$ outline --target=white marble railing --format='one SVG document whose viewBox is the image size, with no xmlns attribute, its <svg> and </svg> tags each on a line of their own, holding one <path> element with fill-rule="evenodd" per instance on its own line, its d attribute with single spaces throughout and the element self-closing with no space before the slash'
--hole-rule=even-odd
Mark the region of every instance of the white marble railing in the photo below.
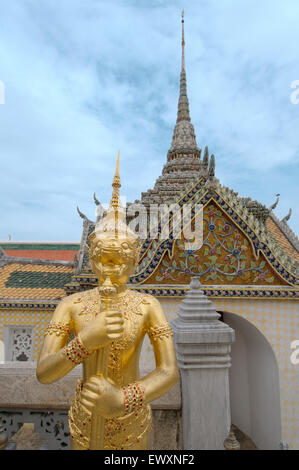
<svg viewBox="0 0 299 470">
<path fill-rule="evenodd" d="M 48 450 L 67 450 L 70 448 L 70 444 L 68 422 L 68 414 L 67 410 L 41 409 L 19 408 L 4 408 L 0 406 L 0 420 L 8 438 L 11 438 L 20 428 L 24 423 L 29 423 L 34 425 L 34 431 L 38 433 L 46 442 L 45 448 Z"/>
<path fill-rule="evenodd" d="M 35 362 L 8 362 L 0 365 L 0 407 L 4 407 L 25 408 L 68 409 L 72 400 L 78 379 L 80 379 L 82 374 L 82 369 L 80 365 L 73 369 L 68 375 L 54 383 L 50 384 L 42 384 L 37 380 L 35 372 L 37 367 Z M 181 409 L 181 400 L 180 385 L 178 382 L 169 392 L 156 400 L 152 404 L 153 409 Z M 141 370 L 141 377 L 144 376 L 151 371 Z"/>
</svg>

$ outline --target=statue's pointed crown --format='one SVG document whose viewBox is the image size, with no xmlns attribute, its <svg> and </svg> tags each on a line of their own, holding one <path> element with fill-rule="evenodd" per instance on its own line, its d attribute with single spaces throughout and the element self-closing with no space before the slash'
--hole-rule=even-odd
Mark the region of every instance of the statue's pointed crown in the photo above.
<svg viewBox="0 0 299 470">
<path fill-rule="evenodd" d="M 98 237 L 102 235 L 107 232 L 116 238 L 120 237 L 122 238 L 127 237 L 131 239 L 133 238 L 137 240 L 138 238 L 136 234 L 127 226 L 126 221 L 126 214 L 125 210 L 122 205 L 119 191 L 121 184 L 119 173 L 119 157 L 120 153 L 118 150 L 118 155 L 117 159 L 116 168 L 112 184 L 113 189 L 112 194 L 111 200 L 107 211 L 99 223 L 95 225 L 95 230 L 92 235 Z"/>
<path fill-rule="evenodd" d="M 121 183 L 119 173 L 119 159 L 120 153 L 118 150 L 118 153 L 116 167 L 115 173 L 112 184 L 113 189 L 112 196 L 110 203 L 109 210 L 111 207 L 114 211 L 118 212 L 120 210 L 124 211 L 123 210 L 123 209 L 120 198 L 119 190 L 121 186 Z"/>
</svg>

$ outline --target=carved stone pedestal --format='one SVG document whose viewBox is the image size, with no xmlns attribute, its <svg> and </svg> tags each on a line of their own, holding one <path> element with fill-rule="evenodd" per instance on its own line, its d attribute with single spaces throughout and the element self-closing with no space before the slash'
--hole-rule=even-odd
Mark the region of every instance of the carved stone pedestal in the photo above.
<svg viewBox="0 0 299 470">
<path fill-rule="evenodd" d="M 231 344 L 234 340 L 234 330 L 219 320 L 220 315 L 214 309 L 211 302 L 203 293 L 200 288 L 199 278 L 192 278 L 189 292 L 182 302 L 177 318 L 171 323 L 173 329 L 179 369 L 181 374 L 182 396 L 183 449 L 196 449 L 203 450 L 207 449 L 224 450 L 223 444 L 229 433 L 231 423 L 230 410 L 228 369 L 232 363 L 230 354 Z"/>
</svg>

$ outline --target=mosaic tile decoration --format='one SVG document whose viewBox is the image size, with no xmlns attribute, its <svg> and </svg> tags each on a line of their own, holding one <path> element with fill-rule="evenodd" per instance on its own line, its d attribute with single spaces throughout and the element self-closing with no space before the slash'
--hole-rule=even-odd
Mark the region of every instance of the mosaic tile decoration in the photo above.
<svg viewBox="0 0 299 470">
<path fill-rule="evenodd" d="M 295 285 L 298 281 L 295 271 L 294 260 L 287 259 L 286 255 L 282 252 L 278 242 L 274 243 L 273 239 L 269 235 L 263 224 L 261 224 L 251 216 L 245 215 L 244 208 L 241 208 L 235 201 L 227 202 L 224 196 L 222 196 L 217 191 L 201 191 L 202 181 L 200 181 L 177 203 L 181 205 L 192 200 L 192 204 L 201 203 L 204 207 L 211 203 L 215 204 L 238 229 L 247 239 L 252 246 L 254 255 L 258 258 L 262 254 L 272 271 L 278 275 L 281 279 L 291 285 Z M 151 239 L 146 239 L 143 244 L 141 252 L 141 260 L 134 274 L 131 278 L 131 284 L 142 284 L 153 274 L 159 265 L 163 255 L 168 252 L 171 258 L 173 251 L 174 239 L 171 228 L 168 240 L 158 242 Z M 244 212 L 243 216 L 239 215 L 240 210 Z"/>
<path fill-rule="evenodd" d="M 53 313 L 53 310 L 28 310 L 20 309 L 14 308 L 16 309 L 0 309 L 0 340 L 4 341 L 4 326 L 32 326 L 34 331 L 33 336 L 33 346 L 32 357 L 34 361 L 38 359 L 38 356 L 43 343 L 43 339 L 44 333 Z"/>
</svg>

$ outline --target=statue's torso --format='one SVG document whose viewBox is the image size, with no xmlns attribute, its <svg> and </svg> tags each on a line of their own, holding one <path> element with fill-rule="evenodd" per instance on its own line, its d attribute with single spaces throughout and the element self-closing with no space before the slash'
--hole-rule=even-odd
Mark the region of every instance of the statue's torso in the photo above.
<svg viewBox="0 0 299 470">
<path fill-rule="evenodd" d="M 112 342 L 108 347 L 108 360 L 107 375 L 117 385 L 121 386 L 136 380 L 139 378 L 139 360 L 142 343 L 146 330 L 146 305 L 148 302 L 145 295 L 132 290 L 127 290 L 124 294 L 120 295 L 113 307 L 121 311 L 124 321 L 124 330 L 121 339 Z M 101 301 L 97 288 L 79 294 L 74 296 L 73 305 L 72 321 L 75 334 L 77 335 L 88 323 L 94 319 L 97 314 L 101 315 Z M 88 380 L 90 376 L 96 374 L 96 354 L 92 354 L 83 362 L 83 381 Z"/>
<path fill-rule="evenodd" d="M 108 359 L 107 376 L 118 386 L 126 385 L 139 379 L 139 360 L 141 347 L 146 330 L 146 306 L 148 302 L 145 295 L 132 290 L 127 290 L 125 294 L 119 297 L 117 302 L 113 308 L 119 309 L 122 313 L 124 320 L 124 329 L 121 339 L 112 342 L 108 347 Z M 148 447 L 149 432 L 151 427 L 151 413 L 149 405 L 145 405 L 139 410 L 125 417 L 108 419 L 105 421 L 104 448 L 112 450 L 119 449 L 144 449 Z M 72 315 L 73 332 L 77 335 L 97 314 L 101 315 L 101 306 L 100 297 L 96 288 L 74 296 Z M 78 384 L 77 393 L 79 402 L 81 386 L 93 375 L 97 374 L 97 354 L 95 353 L 83 361 L 83 380 Z M 72 434 L 76 439 L 72 441 L 72 448 L 86 448 L 89 437 L 87 439 L 87 430 L 77 430 L 75 425 L 70 423 Z"/>
</svg>

